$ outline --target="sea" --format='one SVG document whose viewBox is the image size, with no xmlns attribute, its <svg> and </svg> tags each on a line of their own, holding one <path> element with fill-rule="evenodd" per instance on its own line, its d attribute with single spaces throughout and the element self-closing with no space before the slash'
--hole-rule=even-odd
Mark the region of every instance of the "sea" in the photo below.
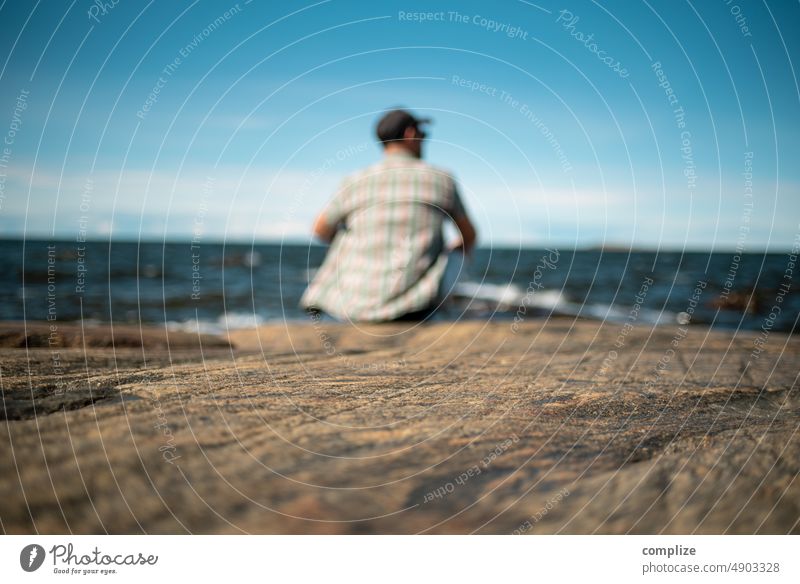
<svg viewBox="0 0 800 584">
<path fill-rule="evenodd" d="M 210 332 L 252 327 L 268 322 L 309 321 L 309 317 L 298 305 L 302 293 L 325 257 L 326 247 L 311 244 L 151 242 L 97 241 L 88 242 L 9 239 L 0 241 L 0 255 L 5 273 L 0 280 L 0 321 L 69 321 L 158 324 L 177 330 Z M 612 249 L 510 248 L 477 249 L 461 267 L 446 306 L 434 316 L 434 320 L 489 319 L 515 322 L 564 316 L 634 323 L 693 325 L 766 332 L 795 332 L 800 312 L 795 253 L 636 251 Z"/>
</svg>

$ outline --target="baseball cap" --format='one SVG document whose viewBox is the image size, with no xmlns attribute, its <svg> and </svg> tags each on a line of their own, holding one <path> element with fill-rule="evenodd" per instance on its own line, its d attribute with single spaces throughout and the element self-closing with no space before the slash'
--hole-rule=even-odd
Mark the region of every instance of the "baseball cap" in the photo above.
<svg viewBox="0 0 800 584">
<path fill-rule="evenodd" d="M 427 124 L 433 121 L 429 118 L 417 118 L 405 109 L 394 109 L 387 112 L 379 121 L 376 127 L 376 133 L 379 141 L 384 142 L 402 140 L 405 130 L 409 127 L 419 128 L 420 125 Z"/>
</svg>

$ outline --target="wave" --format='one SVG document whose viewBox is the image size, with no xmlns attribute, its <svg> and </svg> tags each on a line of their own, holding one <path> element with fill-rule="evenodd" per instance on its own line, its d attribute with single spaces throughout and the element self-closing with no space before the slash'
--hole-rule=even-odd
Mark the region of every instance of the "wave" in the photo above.
<svg viewBox="0 0 800 584">
<path fill-rule="evenodd" d="M 180 332 L 186 332 L 204 334 L 222 334 L 229 331 L 234 330 L 250 329 L 258 327 L 266 321 L 263 317 L 255 313 L 249 312 L 226 312 L 214 320 L 204 319 L 192 319 L 180 322 L 176 321 L 171 321 L 167 323 L 168 330 Z"/>
<path fill-rule="evenodd" d="M 477 302 L 482 304 L 484 308 L 491 308 L 493 312 L 528 314 L 529 309 L 534 309 L 534 315 L 575 316 L 607 321 L 622 322 L 631 320 L 631 308 L 621 308 L 610 304 L 596 303 L 578 303 L 569 301 L 561 290 L 539 289 L 527 293 L 515 284 L 502 285 L 467 281 L 455 284 L 450 297 L 457 302 L 473 304 Z M 650 324 L 686 324 L 683 313 L 655 310 L 638 307 L 634 321 Z"/>
</svg>

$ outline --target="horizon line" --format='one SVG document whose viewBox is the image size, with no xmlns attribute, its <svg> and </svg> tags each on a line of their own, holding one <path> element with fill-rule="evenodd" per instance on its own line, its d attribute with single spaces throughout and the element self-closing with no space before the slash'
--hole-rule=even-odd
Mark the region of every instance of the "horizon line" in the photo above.
<svg viewBox="0 0 800 584">
<path fill-rule="evenodd" d="M 570 251 L 601 251 L 607 253 L 634 253 L 638 252 L 663 253 L 735 253 L 742 255 L 771 254 L 789 254 L 793 251 L 791 247 L 783 248 L 760 247 L 756 249 L 740 250 L 735 247 L 724 247 L 720 248 L 688 246 L 682 248 L 670 246 L 627 245 L 616 243 L 590 243 L 578 245 L 565 246 L 553 242 L 538 244 L 520 244 L 502 243 L 491 246 L 477 245 L 475 250 L 542 250 L 550 247 Z M 134 244 L 138 243 L 151 244 L 157 243 L 166 244 L 192 244 L 191 235 L 180 238 L 148 238 L 135 239 L 124 236 L 92 237 L 82 241 L 62 236 L 51 237 L 36 235 L 31 237 L 0 235 L 0 242 L 16 242 L 20 241 L 72 243 L 111 243 Z M 268 238 L 257 240 L 249 240 L 237 238 L 225 239 L 213 239 L 209 238 L 196 245 L 232 245 L 237 246 L 246 245 L 250 246 L 267 245 L 307 246 L 324 248 L 329 246 L 311 239 L 295 238 L 281 240 Z"/>
</svg>

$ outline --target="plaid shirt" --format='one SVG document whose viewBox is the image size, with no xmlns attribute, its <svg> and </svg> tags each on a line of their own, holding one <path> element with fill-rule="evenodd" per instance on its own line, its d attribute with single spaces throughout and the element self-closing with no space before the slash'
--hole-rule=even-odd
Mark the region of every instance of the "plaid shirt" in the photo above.
<svg viewBox="0 0 800 584">
<path fill-rule="evenodd" d="M 445 218 L 455 218 L 466 214 L 455 181 L 451 175 L 405 153 L 393 153 L 384 157 L 382 161 L 346 178 L 323 212 L 326 223 L 339 228 L 323 263 L 301 299 L 301 307 L 319 309 L 339 319 L 363 321 L 385 321 L 435 305 L 439 299 L 439 286 L 446 264 L 442 228 Z"/>
</svg>

